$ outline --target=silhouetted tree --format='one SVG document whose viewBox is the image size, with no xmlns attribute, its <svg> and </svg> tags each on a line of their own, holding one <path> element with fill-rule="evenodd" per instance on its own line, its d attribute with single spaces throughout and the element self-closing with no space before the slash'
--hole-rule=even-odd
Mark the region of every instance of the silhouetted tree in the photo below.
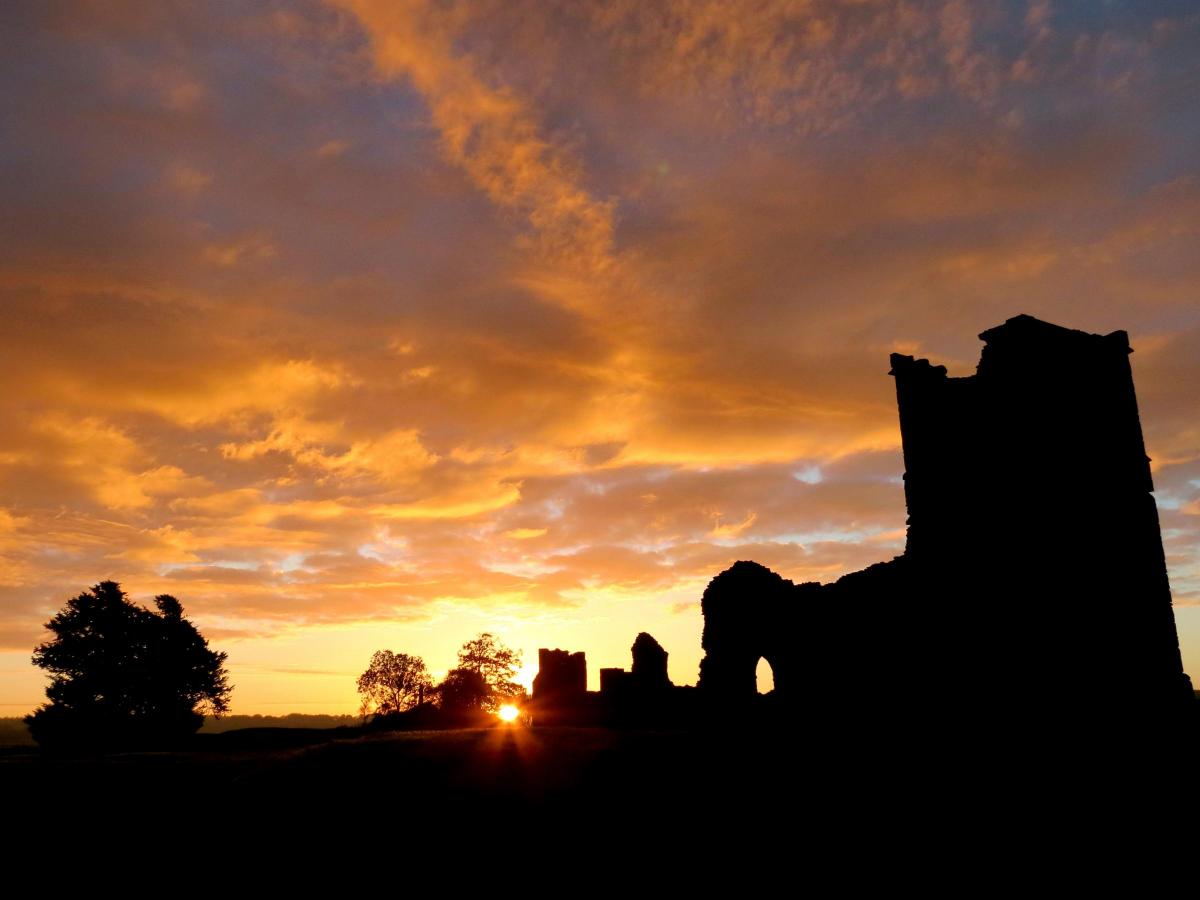
<svg viewBox="0 0 1200 900">
<path fill-rule="evenodd" d="M 46 626 L 55 637 L 35 648 L 32 663 L 53 675 L 46 692 L 49 702 L 25 719 L 35 740 L 44 745 L 129 744 L 175 740 L 194 733 L 202 724 L 205 713 L 218 717 L 227 712 L 231 690 L 224 665 L 228 654 L 213 651 L 191 622 L 184 617 L 180 602 L 167 594 L 155 598 L 157 613 L 130 602 L 117 583 L 106 580 L 74 598 Z"/>
<path fill-rule="evenodd" d="M 488 690 L 482 707 L 489 711 L 494 711 L 505 702 L 523 696 L 525 690 L 513 680 L 521 664 L 521 653 L 508 648 L 489 633 L 482 633 L 476 638 L 465 643 L 458 653 L 458 668 L 477 673 L 482 679 Z"/>
<path fill-rule="evenodd" d="M 458 714 L 487 711 L 494 706 L 492 699 L 492 691 L 481 673 L 475 670 L 461 667 L 450 670 L 437 689 L 442 709 L 449 713 Z"/>
<path fill-rule="evenodd" d="M 369 667 L 358 679 L 357 688 L 362 697 L 360 714 L 365 716 L 372 712 L 381 715 L 388 715 L 405 711 L 419 704 L 432 692 L 433 683 L 423 660 L 419 657 L 403 653 L 394 653 L 388 650 L 380 650 L 373 655 Z"/>
</svg>

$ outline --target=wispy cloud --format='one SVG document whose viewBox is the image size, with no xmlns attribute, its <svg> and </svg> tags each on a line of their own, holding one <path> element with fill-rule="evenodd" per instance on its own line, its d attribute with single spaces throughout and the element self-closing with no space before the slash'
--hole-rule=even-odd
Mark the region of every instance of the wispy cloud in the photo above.
<svg viewBox="0 0 1200 900">
<path fill-rule="evenodd" d="M 579 641 L 594 664 L 626 665 L 631 636 L 646 627 L 667 644 L 677 680 L 692 680 L 699 654 L 697 598 L 708 578 L 738 558 L 755 558 L 795 580 L 826 580 L 900 552 L 905 514 L 889 351 L 925 354 L 966 375 L 978 359 L 978 332 L 1020 311 L 1091 331 L 1128 330 L 1174 590 L 1182 607 L 1200 595 L 1200 437 L 1197 405 L 1200 178 L 1187 85 L 1197 76 L 1200 18 L 1164 3 L 1117 12 L 1051 3 L 874 2 L 456 3 L 293 0 L 264 9 L 160 3 L 151 10 L 92 4 L 19 5 L 3 11 L 0 249 L 0 643 L 22 666 L 52 611 L 85 586 L 113 577 L 141 599 L 172 592 L 247 672 L 243 704 L 279 704 L 288 671 L 351 671 L 384 641 L 449 666 L 458 640 L 494 627 L 527 650 Z M 353 682 L 309 689 L 332 709 L 354 708 Z M 1179 616 L 1189 668 L 1200 669 L 1200 621 Z"/>
</svg>

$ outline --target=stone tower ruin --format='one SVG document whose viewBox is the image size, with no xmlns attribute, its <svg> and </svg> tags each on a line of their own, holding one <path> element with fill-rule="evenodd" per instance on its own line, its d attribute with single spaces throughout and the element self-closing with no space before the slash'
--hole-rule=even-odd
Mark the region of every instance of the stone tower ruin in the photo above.
<svg viewBox="0 0 1200 900">
<path fill-rule="evenodd" d="M 951 378 L 944 367 L 901 354 L 892 354 L 904 458 L 907 535 L 904 555 L 825 585 L 795 585 L 752 563 L 739 563 L 713 580 L 703 598 L 705 628 L 700 687 L 712 695 L 740 696 L 753 691 L 753 669 L 760 657 L 768 658 L 789 701 L 814 710 L 845 710 L 884 690 L 890 699 L 877 704 L 883 716 L 906 722 L 1029 725 L 1024 732 L 1079 734 L 1112 727 L 1154 728 L 1195 714 L 1195 699 L 1182 665 L 1151 477 L 1136 402 L 1126 333 L 1088 334 L 1020 315 L 979 335 L 985 344 L 975 375 Z"/>
</svg>

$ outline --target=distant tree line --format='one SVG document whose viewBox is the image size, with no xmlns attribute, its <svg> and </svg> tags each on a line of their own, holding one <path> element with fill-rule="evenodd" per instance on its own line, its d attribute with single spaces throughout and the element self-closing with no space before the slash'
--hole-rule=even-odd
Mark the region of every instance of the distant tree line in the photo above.
<svg viewBox="0 0 1200 900">
<path fill-rule="evenodd" d="M 199 731 L 200 734 L 213 734 L 242 729 L 329 729 L 354 727 L 360 724 L 361 718 L 356 715 L 290 713 L 282 715 L 244 714 L 230 714 L 219 717 L 206 717 L 204 723 Z"/>
</svg>

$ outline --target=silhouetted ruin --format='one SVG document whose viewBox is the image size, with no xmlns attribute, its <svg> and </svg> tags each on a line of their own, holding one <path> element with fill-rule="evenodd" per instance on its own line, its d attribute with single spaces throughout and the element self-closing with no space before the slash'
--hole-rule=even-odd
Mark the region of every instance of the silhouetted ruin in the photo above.
<svg viewBox="0 0 1200 900">
<path fill-rule="evenodd" d="M 528 709 L 537 711 L 537 717 L 540 723 L 577 724 L 586 716 L 587 694 L 586 661 L 584 653 L 553 649 L 539 649 L 539 670 L 533 681 L 532 699 Z"/>
<path fill-rule="evenodd" d="M 793 674 L 799 649 L 797 643 L 806 627 L 801 615 L 805 608 L 801 594 L 815 595 L 821 586 L 814 583 L 798 586 L 756 563 L 741 560 L 712 580 L 701 599 L 704 624 L 702 647 L 707 652 L 701 663 L 699 687 L 710 694 L 733 700 L 755 696 L 757 692 L 756 670 L 759 660 L 765 658 L 771 666 L 777 692 L 785 692 L 794 686 Z"/>
<path fill-rule="evenodd" d="M 533 682 L 533 699 L 559 703 L 568 703 L 578 699 L 586 692 L 586 662 L 584 652 L 573 653 L 563 650 L 539 649 L 539 671 Z"/>
<path fill-rule="evenodd" d="M 1051 719 L 1067 715 L 1151 718 L 1195 700 L 1180 655 L 1150 469 L 1139 420 L 1125 331 L 1100 336 L 1063 328 L 1020 315 L 980 335 L 986 344 L 975 377 L 949 379 L 944 368 L 896 354 L 892 356 L 904 446 L 906 499 L 909 512 L 906 556 L 916 562 L 921 591 L 939 606 L 968 602 L 992 608 L 971 616 L 982 632 L 969 650 L 975 677 L 1000 694 L 1018 717 L 1031 710 Z M 1098 709 L 1080 701 L 1084 695 L 1099 699 Z"/>
<path fill-rule="evenodd" d="M 671 687 L 667 668 L 668 654 L 656 640 L 647 633 L 643 632 L 638 634 L 632 647 L 632 662 L 631 679 L 638 690 L 648 691 L 663 690 Z"/>
<path fill-rule="evenodd" d="M 1196 699 L 1182 665 L 1151 478 L 1136 404 L 1126 332 L 1091 335 L 1020 315 L 979 335 L 986 344 L 975 375 L 949 378 L 945 367 L 893 353 L 902 440 L 908 522 L 905 554 L 826 584 L 795 584 L 753 562 L 740 561 L 711 580 L 702 598 L 704 651 L 697 691 L 709 708 L 733 709 L 757 701 L 756 668 L 760 658 L 769 662 L 776 683 L 767 708 L 843 730 L 858 721 L 965 741 L 997 729 L 1018 743 L 1036 736 L 1081 737 L 1101 731 L 1168 735 L 1196 718 Z M 654 688 L 665 693 L 657 709 L 692 709 L 689 689 L 668 687 L 665 652 L 646 634 L 634 644 L 634 671 L 601 670 L 601 695 L 612 720 L 639 719 Z"/>
<path fill-rule="evenodd" d="M 881 715 L 934 722 L 1001 721 L 1067 733 L 1113 726 L 1167 727 L 1196 706 L 1189 679 L 1183 672 L 1151 479 L 1137 411 L 1125 331 L 1102 336 L 1066 329 L 1022 315 L 980 335 L 986 344 L 975 375 L 951 379 L 943 367 L 893 353 L 904 457 L 908 528 L 905 555 L 844 577 L 832 585 L 795 585 L 752 563 L 738 563 L 711 582 L 703 598 L 705 625 L 700 687 L 714 696 L 739 696 L 754 691 L 754 668 L 760 657 L 769 660 L 781 698 L 811 709 L 853 703 L 884 684 L 904 698 L 903 707 L 883 705 Z"/>
<path fill-rule="evenodd" d="M 600 670 L 600 692 L 586 692 L 586 666 L 584 654 L 558 650 L 539 649 L 539 673 L 534 682 L 533 697 L 526 709 L 536 724 L 609 725 L 682 723 L 695 708 L 694 688 L 673 686 L 667 674 L 667 653 L 650 634 L 643 632 L 638 634 L 631 648 L 632 669 L 604 668 Z"/>
</svg>

